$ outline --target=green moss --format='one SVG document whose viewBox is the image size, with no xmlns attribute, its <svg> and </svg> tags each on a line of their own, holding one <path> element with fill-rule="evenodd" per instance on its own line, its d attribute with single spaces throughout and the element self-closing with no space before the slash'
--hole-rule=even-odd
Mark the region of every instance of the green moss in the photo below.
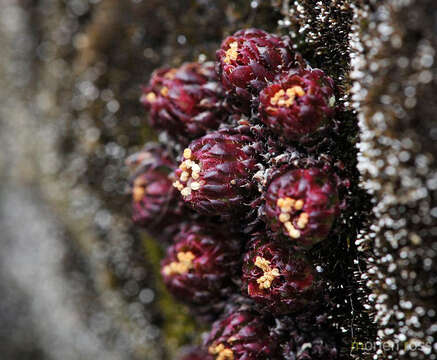
<svg viewBox="0 0 437 360">
<path fill-rule="evenodd" d="M 160 276 L 160 262 L 165 253 L 156 241 L 144 234 L 142 237 L 142 241 L 148 261 L 149 261 L 156 275 L 155 282 L 155 289 L 157 293 L 157 304 L 161 312 L 162 320 L 161 327 L 164 342 L 171 358 L 173 357 L 177 349 L 184 345 L 194 342 L 198 336 L 198 326 L 193 318 L 189 313 L 187 308 L 175 301 L 175 300 L 167 290 Z"/>
</svg>

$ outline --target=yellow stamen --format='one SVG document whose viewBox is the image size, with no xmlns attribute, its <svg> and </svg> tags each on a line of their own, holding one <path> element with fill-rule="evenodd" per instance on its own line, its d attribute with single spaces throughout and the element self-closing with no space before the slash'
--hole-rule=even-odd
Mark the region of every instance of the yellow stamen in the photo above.
<svg viewBox="0 0 437 360">
<path fill-rule="evenodd" d="M 279 221 L 283 223 L 284 223 L 290 220 L 290 214 L 286 213 L 281 213 L 279 216 Z"/>
<path fill-rule="evenodd" d="M 260 268 L 264 271 L 268 271 L 271 269 L 270 266 L 270 261 L 269 261 L 262 257 L 258 256 L 257 255 L 255 262 L 255 266 L 259 267 Z"/>
<path fill-rule="evenodd" d="M 146 182 L 144 178 L 138 178 L 134 181 L 132 193 L 133 199 L 136 202 L 140 202 L 143 197 L 145 193 L 145 188 Z"/>
<path fill-rule="evenodd" d="M 191 148 L 186 148 L 183 152 L 183 160 L 179 167 L 182 171 L 179 176 L 180 183 L 183 183 L 182 188 L 178 187 L 181 192 L 182 196 L 186 197 L 190 195 L 192 190 L 196 191 L 200 189 L 203 183 L 195 181 L 200 178 L 201 166 L 191 159 L 193 155 Z"/>
<path fill-rule="evenodd" d="M 257 278 L 257 282 L 259 285 L 260 289 L 269 289 L 274 279 L 280 275 L 279 270 L 276 268 L 274 268 L 269 271 L 264 273 L 265 274 L 258 279 Z"/>
<path fill-rule="evenodd" d="M 274 96 L 270 99 L 270 103 L 273 105 L 277 105 L 280 99 L 285 96 L 285 91 L 282 89 L 280 90 L 274 94 Z"/>
<path fill-rule="evenodd" d="M 285 90 L 281 89 L 274 94 L 271 98 L 270 101 L 271 105 L 278 106 L 283 106 L 288 107 L 292 106 L 294 102 L 296 97 L 299 97 L 305 95 L 305 92 L 301 86 L 294 86 Z"/>
<path fill-rule="evenodd" d="M 200 172 L 201 169 L 199 165 L 195 163 L 193 163 L 192 167 L 191 167 L 193 172 Z"/>
<path fill-rule="evenodd" d="M 216 360 L 233 360 L 234 358 L 232 350 L 228 349 L 224 349 L 217 357 Z"/>
<path fill-rule="evenodd" d="M 184 170 L 181 174 L 180 179 L 181 181 L 185 182 L 187 181 L 189 177 L 189 173 L 185 171 Z"/>
<path fill-rule="evenodd" d="M 133 188 L 133 193 L 132 193 L 134 201 L 137 202 L 141 201 L 145 193 L 145 191 L 144 187 L 138 186 L 137 186 Z"/>
<path fill-rule="evenodd" d="M 297 221 L 297 226 L 301 229 L 305 228 L 308 223 L 309 219 L 309 217 L 308 213 L 302 212 L 304 213 L 301 213 Z"/>
<path fill-rule="evenodd" d="M 179 190 L 180 192 L 184 187 L 182 183 L 179 182 L 181 181 L 175 181 L 173 184 L 173 186 Z"/>
<path fill-rule="evenodd" d="M 295 200 L 289 197 L 284 197 L 286 198 L 282 198 L 278 199 L 277 204 L 277 205 L 281 210 L 281 212 L 286 213 L 290 212 L 295 203 Z"/>
<path fill-rule="evenodd" d="M 215 355 L 217 355 L 216 360 L 234 360 L 234 356 L 232 350 L 225 348 L 224 344 L 220 344 L 216 346 L 210 346 L 208 350 L 210 354 Z"/>
<path fill-rule="evenodd" d="M 181 194 L 183 197 L 187 197 L 188 196 L 191 194 L 191 189 L 188 187 L 186 187 L 181 190 Z"/>
<path fill-rule="evenodd" d="M 152 103 L 152 102 L 156 101 L 156 97 L 157 98 L 155 94 L 156 93 L 150 92 L 146 95 L 146 99 L 147 101 Z"/>
<path fill-rule="evenodd" d="M 193 154 L 191 148 L 185 148 L 183 152 L 183 160 L 179 167 L 182 171 L 179 176 L 180 183 L 182 184 L 182 188 L 178 187 L 181 193 L 184 197 L 191 195 L 192 191 L 196 191 L 200 189 L 204 182 L 200 182 L 196 181 L 200 178 L 201 166 L 193 160 L 191 160 Z"/>
<path fill-rule="evenodd" d="M 291 237 L 294 239 L 296 239 L 300 237 L 300 231 L 295 228 L 291 222 L 286 222 L 284 225 L 290 236 Z"/>
<path fill-rule="evenodd" d="M 229 47 L 225 54 L 224 62 L 228 64 L 232 63 L 230 62 L 236 60 L 238 56 L 238 44 L 237 42 L 233 42 L 229 44 Z"/>
<path fill-rule="evenodd" d="M 223 344 L 219 344 L 215 346 L 213 345 L 211 345 L 208 350 L 210 354 L 217 354 L 224 350 L 225 348 Z"/>
<path fill-rule="evenodd" d="M 185 148 L 187 149 L 184 149 L 183 153 L 183 157 L 186 159 L 190 159 L 192 155 L 192 152 L 190 148 Z"/>
<path fill-rule="evenodd" d="M 305 92 L 302 87 L 298 86 L 295 87 L 295 92 L 297 96 L 304 96 L 305 94 Z"/>
<path fill-rule="evenodd" d="M 174 79 L 175 75 L 177 71 L 176 69 L 172 69 L 168 71 L 167 71 L 164 76 L 164 78 L 169 79 Z"/>
<path fill-rule="evenodd" d="M 299 211 L 303 209 L 304 203 L 302 199 L 297 200 L 289 197 L 286 197 L 277 199 L 277 205 L 281 211 L 279 217 L 279 221 L 284 224 L 285 229 L 287 230 L 288 234 L 291 238 L 296 239 L 301 236 L 301 232 L 293 226 L 290 220 L 293 210 Z M 297 221 L 298 228 L 303 229 L 307 225 L 309 217 L 307 213 L 301 213 Z"/>
<path fill-rule="evenodd" d="M 294 208 L 297 210 L 301 210 L 303 208 L 304 202 L 304 201 L 300 199 L 301 200 L 297 200 L 294 205 Z"/>
<path fill-rule="evenodd" d="M 167 87 L 163 87 L 160 91 L 161 95 L 166 96 L 168 95 L 169 89 Z"/>
<path fill-rule="evenodd" d="M 190 188 L 195 191 L 200 189 L 200 183 L 196 182 L 192 182 L 190 185 Z"/>
<path fill-rule="evenodd" d="M 187 273 L 189 270 L 193 268 L 193 260 L 195 259 L 195 255 L 191 252 L 189 251 L 187 252 L 181 252 L 177 253 L 177 257 L 178 261 L 171 262 L 170 264 L 166 265 L 163 269 L 164 274 L 166 275 L 183 274 Z"/>
<path fill-rule="evenodd" d="M 264 258 L 258 256 L 255 261 L 255 266 L 259 267 L 264 273 L 257 281 L 258 284 L 260 289 L 269 289 L 273 281 L 276 277 L 280 276 L 279 270 L 276 268 L 271 269 L 270 262 Z"/>
</svg>

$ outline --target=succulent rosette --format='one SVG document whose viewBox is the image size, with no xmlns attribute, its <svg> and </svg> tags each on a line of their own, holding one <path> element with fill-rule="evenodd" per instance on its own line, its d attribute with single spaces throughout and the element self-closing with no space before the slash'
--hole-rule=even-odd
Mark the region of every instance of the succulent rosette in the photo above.
<svg viewBox="0 0 437 360">
<path fill-rule="evenodd" d="M 218 68 L 218 72 L 223 85 L 227 93 L 227 97 L 235 108 L 244 112 L 248 113 L 250 108 L 250 103 L 253 95 L 256 97 L 269 81 L 273 81 L 276 75 L 289 68 L 294 61 L 294 52 L 293 52 L 290 39 L 286 37 L 281 38 L 277 36 L 258 29 L 245 29 L 237 32 L 233 35 L 226 38 L 217 52 Z"/>
<path fill-rule="evenodd" d="M 197 223 L 190 223 L 182 225 L 174 239 L 174 244 L 167 250 L 167 254 L 162 262 L 161 273 L 168 289 L 176 298 L 189 304 L 196 304 L 203 305 L 212 302 L 217 302 L 231 293 L 233 286 L 233 280 L 239 271 L 241 244 L 240 239 L 219 228 L 210 226 L 203 226 Z"/>
<path fill-rule="evenodd" d="M 135 154 L 128 158 L 127 165 L 132 169 L 133 173 L 131 181 L 132 207 L 133 212 L 132 216 L 135 223 L 152 231 L 173 224 L 179 220 L 184 211 L 184 204 L 179 193 L 173 188 L 171 179 L 168 176 L 175 170 L 175 163 L 172 159 L 167 151 L 161 146 L 157 144 L 151 144 L 140 152 Z"/>
<path fill-rule="evenodd" d="M 205 347 L 210 355 L 216 360 L 264 360 L 277 358 L 278 344 L 277 338 L 274 336 L 264 318 L 258 314 L 248 311 L 236 311 L 218 320 L 214 323 L 210 332 L 204 341 Z"/>
<path fill-rule="evenodd" d="M 143 90 L 141 101 L 149 111 L 149 122 L 156 129 L 165 131 L 172 136 L 184 143 L 191 139 L 204 135 L 207 130 L 216 129 L 225 121 L 227 116 L 223 106 L 223 90 L 215 72 L 213 62 L 201 63 L 186 63 L 178 68 L 163 68 L 154 72 L 149 83 Z"/>
<path fill-rule="evenodd" d="M 252 176 L 257 169 L 257 163 L 256 144 L 250 135 L 237 129 L 223 129 L 208 134 L 193 142 L 183 152 L 183 160 L 175 173 L 174 187 L 179 190 L 183 198 L 193 209 L 202 214 L 227 216 L 241 212 L 247 200 L 256 188 L 252 180 Z"/>
<path fill-rule="evenodd" d="M 283 74 L 274 82 L 262 90 L 260 94 L 259 112 L 262 122 L 266 125 L 274 132 L 287 141 L 291 140 L 298 141 L 316 132 L 326 124 L 328 120 L 334 116 L 335 108 L 334 83 L 332 79 L 325 75 L 323 71 L 318 69 L 302 69 L 300 70 L 287 72 Z"/>
<path fill-rule="evenodd" d="M 288 247 L 272 242 L 270 242 L 261 235 L 257 235 L 251 242 L 248 250 L 244 256 L 243 261 L 243 272 L 242 276 L 243 284 L 242 289 L 244 293 L 259 304 L 263 310 L 275 314 L 291 313 L 302 310 L 310 305 L 317 303 L 317 299 L 320 291 L 320 283 L 313 268 L 304 255 Z"/>
<path fill-rule="evenodd" d="M 339 212 L 339 198 L 335 176 L 327 173 L 317 167 L 307 169 L 297 169 L 288 171 L 278 176 L 270 183 L 265 196 L 265 213 L 266 219 L 273 233 L 277 235 L 283 235 L 300 247 L 309 248 L 326 238 L 330 231 L 335 219 Z"/>
</svg>

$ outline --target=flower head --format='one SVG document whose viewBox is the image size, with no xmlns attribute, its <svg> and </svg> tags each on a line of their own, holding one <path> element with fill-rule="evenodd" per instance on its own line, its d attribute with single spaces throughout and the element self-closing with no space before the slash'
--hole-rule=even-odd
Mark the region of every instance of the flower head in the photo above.
<svg viewBox="0 0 437 360">
<path fill-rule="evenodd" d="M 264 89 L 260 94 L 260 100 L 259 109 L 261 120 L 272 130 L 286 140 L 290 140 L 299 141 L 304 137 L 314 133 L 326 123 L 334 114 L 335 97 L 334 96 L 334 85 L 333 80 L 325 75 L 322 71 L 317 69 L 311 70 L 306 70 L 290 71 L 280 76 L 278 80 Z"/>
<path fill-rule="evenodd" d="M 215 129 L 226 120 L 226 113 L 223 107 L 223 92 L 222 87 L 218 80 L 212 63 L 185 63 L 181 67 L 173 69 L 165 68 L 155 71 L 149 83 L 143 90 L 141 101 L 150 112 L 149 117 L 150 124 L 158 130 L 164 130 L 172 136 L 184 143 L 191 139 L 204 135 L 207 130 Z"/>
<path fill-rule="evenodd" d="M 247 311 L 236 311 L 215 322 L 212 327 L 211 331 L 205 340 L 205 345 L 209 353 L 216 360 L 265 360 L 275 358 L 278 346 L 277 340 L 269 329 L 268 325 L 260 315 Z"/>
<path fill-rule="evenodd" d="M 233 35 L 226 38 L 217 52 L 218 66 L 218 71 L 224 88 L 228 91 L 227 95 L 234 107 L 245 112 L 249 112 L 249 107 L 252 95 L 257 96 L 260 91 L 265 87 L 268 81 L 272 81 L 276 75 L 289 68 L 294 59 L 294 55 L 291 45 L 290 39 L 286 37 L 282 38 L 258 29 L 245 29 L 237 32 Z"/>
<path fill-rule="evenodd" d="M 317 168 L 301 169 L 291 170 L 275 178 L 267 188 L 265 210 L 267 220 L 272 230 L 277 234 L 283 234 L 299 246 L 310 247 L 326 238 L 339 211 L 339 199 L 336 184 L 332 176 Z"/>
<path fill-rule="evenodd" d="M 174 239 L 174 244 L 167 250 L 167 254 L 162 263 L 161 272 L 165 283 L 170 292 L 179 299 L 189 304 L 197 304 L 201 305 L 222 300 L 232 290 L 233 284 L 232 279 L 238 270 L 239 264 L 240 241 L 233 235 L 216 227 L 210 226 L 204 226 L 197 223 L 190 223 L 182 225 Z"/>
<path fill-rule="evenodd" d="M 251 298 L 261 305 L 262 308 L 271 313 L 277 314 L 286 313 L 290 313 L 302 310 L 309 304 L 317 302 L 317 296 L 319 288 L 319 283 L 316 279 L 315 273 L 312 267 L 308 261 L 303 255 L 288 247 L 269 241 L 259 234 L 251 242 L 248 250 L 244 256 L 243 263 L 243 291 Z"/>
<path fill-rule="evenodd" d="M 133 174 L 131 182 L 131 186 L 133 217 L 135 223 L 153 231 L 161 227 L 170 225 L 178 221 L 184 209 L 184 205 L 179 193 L 173 187 L 169 174 L 175 169 L 175 164 L 166 150 L 158 144 L 153 144 L 148 146 L 140 152 L 133 155 L 127 160 L 127 164 L 132 168 Z"/>
<path fill-rule="evenodd" d="M 244 206 L 245 201 L 253 191 L 254 187 L 251 178 L 256 169 L 256 151 L 252 145 L 254 141 L 251 136 L 234 130 L 225 129 L 213 132 L 193 142 L 183 152 L 183 160 L 175 173 L 176 178 L 173 184 L 180 192 L 183 198 L 195 210 L 206 215 L 228 215 L 238 213 Z"/>
</svg>

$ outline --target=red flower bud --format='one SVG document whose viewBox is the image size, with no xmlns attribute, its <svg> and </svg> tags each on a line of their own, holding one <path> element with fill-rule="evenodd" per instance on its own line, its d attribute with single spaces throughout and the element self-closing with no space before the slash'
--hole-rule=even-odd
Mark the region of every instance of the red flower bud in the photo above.
<svg viewBox="0 0 437 360">
<path fill-rule="evenodd" d="M 162 263 L 161 272 L 165 283 L 170 292 L 178 299 L 187 303 L 201 305 L 219 301 L 230 294 L 233 285 L 232 280 L 239 268 L 239 255 L 241 248 L 240 241 L 232 235 L 217 228 L 203 226 L 192 223 L 183 225 L 174 239 L 175 243 L 168 249 L 167 254 Z"/>
<path fill-rule="evenodd" d="M 252 95 L 258 95 L 261 90 L 265 87 L 268 81 L 273 81 L 276 75 L 289 68 L 294 59 L 294 54 L 291 45 L 291 40 L 287 37 L 281 38 L 258 29 L 248 29 L 238 31 L 233 35 L 226 38 L 217 52 L 218 70 L 223 86 L 228 92 L 228 96 L 232 104 L 236 108 L 246 113 L 249 113 L 249 107 Z"/>
<path fill-rule="evenodd" d="M 140 152 L 131 156 L 127 161 L 128 166 L 134 169 L 134 174 L 132 178 L 131 185 L 133 216 L 133 221 L 138 225 L 143 226 L 152 231 L 171 224 L 178 221 L 183 211 L 184 205 L 179 193 L 173 187 L 169 174 L 175 169 L 175 164 L 165 149 L 155 143 Z"/>
<path fill-rule="evenodd" d="M 210 354 L 217 360 L 261 360 L 274 359 L 278 346 L 276 337 L 270 331 L 268 326 L 262 317 L 254 313 L 247 311 L 237 311 L 214 323 L 211 331 L 205 340 L 205 346 Z"/>
<path fill-rule="evenodd" d="M 262 306 L 264 310 L 274 314 L 292 313 L 303 309 L 308 305 L 317 302 L 317 294 L 319 290 L 319 283 L 316 279 L 316 275 L 313 269 L 304 256 L 289 248 L 278 244 L 267 241 L 258 236 L 250 243 L 248 252 L 245 255 L 243 261 L 243 292 Z"/>
<path fill-rule="evenodd" d="M 291 170 L 274 179 L 268 188 L 266 195 L 265 213 L 268 223 L 275 234 L 283 234 L 301 247 L 310 247 L 326 238 L 339 211 L 339 199 L 336 184 L 333 177 L 316 168 Z"/>
<path fill-rule="evenodd" d="M 215 129 L 226 120 L 226 114 L 222 105 L 223 95 L 222 85 L 217 81 L 217 76 L 212 63 L 187 63 L 176 69 L 163 68 L 155 71 L 147 87 L 143 88 L 142 102 L 150 112 L 149 119 L 151 125 L 157 129 L 167 131 L 170 135 L 183 142 L 204 135 L 207 130 Z"/>
<path fill-rule="evenodd" d="M 209 134 L 193 142 L 183 151 L 183 161 L 175 172 L 176 178 L 174 185 L 181 193 L 184 200 L 195 210 L 206 215 L 226 215 L 238 213 L 244 205 L 245 201 L 254 189 L 254 184 L 251 180 L 252 176 L 256 169 L 255 146 L 251 137 L 235 130 L 224 129 Z"/>
<path fill-rule="evenodd" d="M 260 94 L 260 100 L 259 109 L 261 120 L 271 129 L 286 140 L 293 140 L 298 141 L 303 137 L 315 132 L 323 126 L 330 117 L 331 119 L 334 114 L 334 107 L 335 101 L 333 80 L 325 75 L 321 70 L 316 69 L 314 70 L 301 70 L 283 74 L 278 81 L 267 87 Z"/>
</svg>

